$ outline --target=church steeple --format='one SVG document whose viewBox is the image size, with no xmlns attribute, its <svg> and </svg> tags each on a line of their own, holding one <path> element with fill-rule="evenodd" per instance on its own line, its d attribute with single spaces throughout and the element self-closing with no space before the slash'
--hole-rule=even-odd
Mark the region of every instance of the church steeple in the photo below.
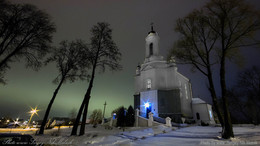
<svg viewBox="0 0 260 146">
<path fill-rule="evenodd" d="M 152 60 L 147 58 L 154 58 L 155 56 L 159 56 L 159 41 L 160 39 L 158 35 L 154 30 L 153 23 L 151 23 L 151 30 L 152 31 L 148 32 L 148 36 L 146 38 L 146 57 L 148 60 Z"/>
</svg>

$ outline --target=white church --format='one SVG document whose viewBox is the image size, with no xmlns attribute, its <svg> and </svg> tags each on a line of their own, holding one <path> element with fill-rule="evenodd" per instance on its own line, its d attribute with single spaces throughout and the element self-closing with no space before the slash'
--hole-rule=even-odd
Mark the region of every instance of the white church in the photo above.
<svg viewBox="0 0 260 146">
<path fill-rule="evenodd" d="M 152 112 L 154 116 L 164 118 L 169 117 L 175 122 L 181 122 L 181 119 L 185 118 L 187 120 L 194 120 L 198 122 L 204 121 L 203 122 L 212 124 L 215 123 L 213 116 L 212 107 L 204 101 L 198 98 L 192 98 L 192 87 L 189 79 L 180 73 L 173 58 L 171 61 L 166 61 L 163 56 L 160 55 L 160 51 L 159 44 L 160 39 L 157 32 L 154 31 L 152 26 L 150 31 L 145 39 L 145 59 L 143 64 L 137 66 L 135 77 L 135 83 L 134 106 L 135 110 L 138 108 L 144 117 L 148 117 L 148 113 Z"/>
</svg>

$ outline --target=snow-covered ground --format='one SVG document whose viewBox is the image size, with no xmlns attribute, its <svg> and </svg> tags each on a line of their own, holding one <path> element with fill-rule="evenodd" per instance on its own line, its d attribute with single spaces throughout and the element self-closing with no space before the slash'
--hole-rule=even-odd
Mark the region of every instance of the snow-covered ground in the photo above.
<svg viewBox="0 0 260 146">
<path fill-rule="evenodd" d="M 143 140 L 139 140 L 131 142 L 132 145 L 155 145 L 167 145 L 172 146 L 177 145 L 175 146 L 186 145 L 239 145 L 260 145 L 260 127 L 234 127 L 235 138 L 228 140 L 221 139 L 220 136 L 221 128 L 219 127 L 213 127 L 207 126 L 209 127 L 193 126 L 195 127 L 190 127 L 178 129 L 177 130 L 147 138 Z"/>
<path fill-rule="evenodd" d="M 187 145 L 251 145 L 260 145 L 260 126 L 248 126 L 244 127 L 234 126 L 235 138 L 229 140 L 225 140 L 220 138 L 221 127 L 209 126 L 193 126 L 184 128 L 168 127 L 162 125 L 149 128 L 141 127 L 137 127 L 127 128 L 123 133 L 123 129 L 114 128 L 111 130 L 105 129 L 105 127 L 99 125 L 97 128 L 93 128 L 90 124 L 86 128 L 86 134 L 83 136 L 69 136 L 72 128 L 61 128 L 59 132 L 57 132 L 57 129 L 47 130 L 45 136 L 37 136 L 33 135 L 37 142 L 40 143 L 58 145 L 106 145 L 110 146 L 115 145 L 148 146 L 157 145 L 155 146 L 164 145 L 174 146 Z"/>
</svg>

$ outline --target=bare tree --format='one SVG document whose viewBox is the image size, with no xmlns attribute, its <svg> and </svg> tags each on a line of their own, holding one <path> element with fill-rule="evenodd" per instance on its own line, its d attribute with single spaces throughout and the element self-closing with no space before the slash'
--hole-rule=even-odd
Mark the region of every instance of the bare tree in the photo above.
<svg viewBox="0 0 260 146">
<path fill-rule="evenodd" d="M 235 103 L 234 104 L 230 106 L 237 112 L 244 115 L 250 123 L 256 124 L 260 124 L 260 69 L 255 66 L 251 68 L 244 71 L 240 73 L 238 77 L 237 83 L 230 91 L 229 89 L 229 94 L 228 98 L 231 94 L 232 98 L 237 99 L 233 101 Z M 238 108 L 236 107 L 239 106 Z"/>
<path fill-rule="evenodd" d="M 71 135 L 76 135 L 79 122 L 83 111 L 83 115 L 79 136 L 80 135 L 84 135 L 85 131 L 85 123 L 87 115 L 89 101 L 91 96 L 91 92 L 93 85 L 96 72 L 98 68 L 102 70 L 104 72 L 106 68 L 108 68 L 113 71 L 122 69 L 120 64 L 119 66 L 119 62 L 121 59 L 121 53 L 112 39 L 112 30 L 113 29 L 109 28 L 109 24 L 105 22 L 101 22 L 96 25 L 95 24 L 91 30 L 92 37 L 91 38 L 90 49 L 91 55 L 90 59 L 92 70 L 89 85 L 83 101 L 78 112 L 78 114 L 72 130 Z"/>
<path fill-rule="evenodd" d="M 21 58 L 25 59 L 27 63 L 27 67 L 31 67 L 34 69 L 38 69 L 41 64 L 41 59 L 48 53 L 52 39 L 52 33 L 56 31 L 54 25 L 51 21 L 49 15 L 42 11 L 36 8 L 35 6 L 27 4 L 12 4 L 4 0 L 0 0 L 0 70 L 2 75 L 0 76 L 4 82 L 3 77 L 4 71 L 9 67 L 9 63 L 15 61 L 20 61 Z"/>
<path fill-rule="evenodd" d="M 90 64 L 89 65 L 88 58 L 88 51 L 89 51 L 86 45 L 81 41 L 80 40 L 73 42 L 63 41 L 61 42 L 59 47 L 53 49 L 52 55 L 51 57 L 47 59 L 46 63 L 55 62 L 59 72 L 59 75 L 55 78 L 53 82 L 57 84 L 59 84 L 58 85 L 52 97 L 45 113 L 44 119 L 43 119 L 39 133 L 39 134 L 43 134 L 44 130 L 48 117 L 50 111 L 53 103 L 63 83 L 65 83 L 67 79 L 71 82 L 73 82 L 78 79 L 84 80 L 87 76 L 87 70 Z"/>
<path fill-rule="evenodd" d="M 230 114 L 228 107 L 226 79 L 226 59 L 233 61 L 239 56 L 239 48 L 260 44 L 259 43 L 254 33 L 260 29 L 260 25 L 259 12 L 255 10 L 247 3 L 243 0 L 212 0 L 204 7 L 198 11 L 193 12 L 187 17 L 178 20 L 176 30 L 181 34 L 182 38 L 177 43 L 179 48 L 175 49 L 176 56 L 186 63 L 189 63 L 196 67 L 202 73 L 207 76 L 209 83 L 209 87 L 215 108 L 219 109 L 218 105 L 216 106 L 214 94 L 212 92 L 214 85 L 209 78 L 209 74 L 211 77 L 213 72 L 209 70 L 215 63 L 219 63 L 219 73 L 221 89 L 221 98 L 223 102 L 223 119 L 222 123 L 224 124 L 222 134 L 222 138 L 227 138 L 234 137 Z M 220 120 L 222 116 L 218 109 L 217 114 Z"/>
<path fill-rule="evenodd" d="M 96 127 L 97 124 L 101 123 L 102 119 L 102 110 L 100 109 L 95 109 L 90 116 L 90 123 L 93 124 L 93 127 Z"/>
<path fill-rule="evenodd" d="M 212 101 L 216 111 L 219 120 L 223 128 L 223 119 L 217 99 L 213 77 L 213 72 L 212 68 L 217 62 L 217 58 L 213 57 L 215 52 L 214 52 L 213 48 L 218 38 L 218 36 L 213 32 L 205 21 L 205 17 L 203 15 L 202 11 L 195 11 L 190 14 L 184 18 L 177 20 L 177 24 L 174 30 L 181 34 L 181 38 L 175 43 L 174 49 L 171 50 L 170 56 L 174 56 L 178 58 L 181 63 L 190 64 L 204 75 L 205 75 L 208 80 L 208 89 L 211 93 Z"/>
</svg>

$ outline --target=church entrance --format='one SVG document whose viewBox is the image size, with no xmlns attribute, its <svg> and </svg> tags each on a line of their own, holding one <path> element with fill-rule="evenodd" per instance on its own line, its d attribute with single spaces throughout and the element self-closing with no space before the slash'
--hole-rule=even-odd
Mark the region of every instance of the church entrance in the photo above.
<svg viewBox="0 0 260 146">
<path fill-rule="evenodd" d="M 146 107 L 146 118 L 149 118 L 149 114 L 151 111 L 151 106 L 147 106 L 149 107 Z"/>
<path fill-rule="evenodd" d="M 196 113 L 197 120 L 200 120 L 200 114 L 198 113 Z"/>
</svg>

